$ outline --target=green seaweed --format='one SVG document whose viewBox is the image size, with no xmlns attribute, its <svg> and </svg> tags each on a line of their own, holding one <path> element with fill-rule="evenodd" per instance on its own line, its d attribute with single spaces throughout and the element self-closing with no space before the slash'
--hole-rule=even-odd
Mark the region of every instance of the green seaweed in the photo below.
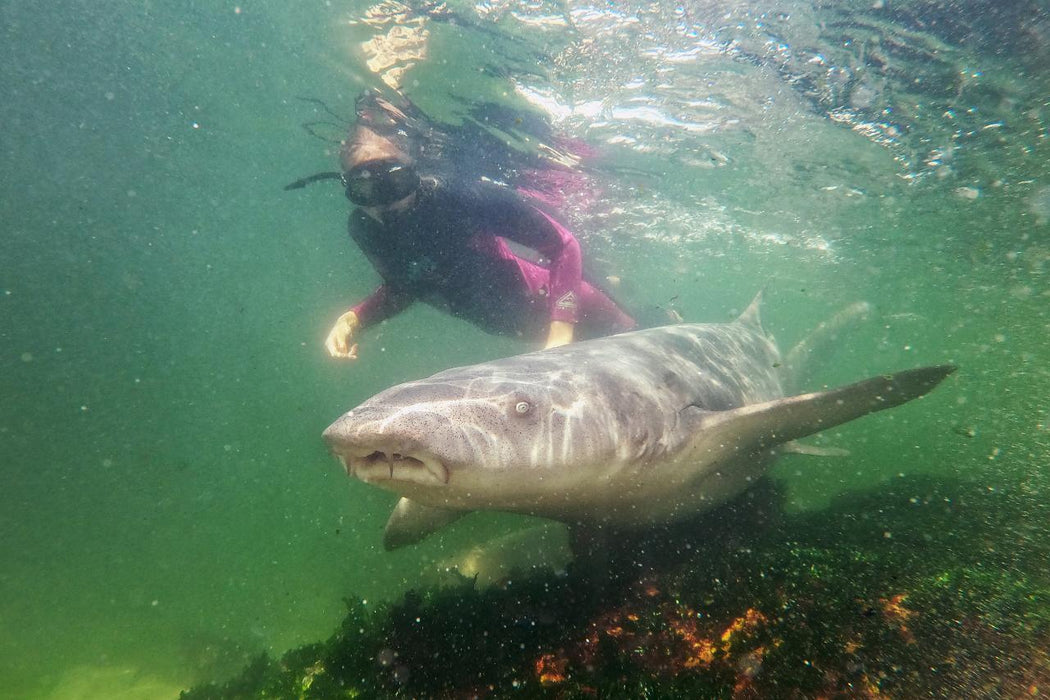
<svg viewBox="0 0 1050 700">
<path fill-rule="evenodd" d="M 1046 528 L 1050 507 L 1034 494 L 994 492 L 978 484 L 913 477 L 895 479 L 878 492 L 845 495 L 822 511 L 785 515 L 777 489 L 768 480 L 726 507 L 695 522 L 620 542 L 616 551 L 599 561 L 576 562 L 568 574 L 512 578 L 499 587 L 478 591 L 469 580 L 453 587 L 418 591 L 373 610 L 349 598 L 346 619 L 330 640 L 290 651 L 278 661 L 260 658 L 232 681 L 205 685 L 184 693 L 183 698 L 501 697 L 514 692 L 530 697 L 969 697 L 1034 695 L 1050 687 L 1050 541 L 1045 532 L 1018 533 L 1006 550 L 1001 543 L 1018 521 Z"/>
</svg>

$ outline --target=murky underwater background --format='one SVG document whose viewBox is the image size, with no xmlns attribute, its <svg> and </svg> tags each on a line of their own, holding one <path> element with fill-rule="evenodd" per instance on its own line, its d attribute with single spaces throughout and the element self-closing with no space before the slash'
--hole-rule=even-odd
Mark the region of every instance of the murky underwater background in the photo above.
<svg viewBox="0 0 1050 700">
<path fill-rule="evenodd" d="M 549 115 L 559 133 L 592 146 L 590 193 L 571 199 L 568 216 L 598 268 L 623 280 L 617 294 L 633 303 L 674 308 L 690 321 L 728 321 L 766 284 L 765 325 L 786 349 L 846 303 L 866 299 L 877 311 L 815 378 L 815 385 L 848 382 L 887 370 L 951 361 L 962 370 L 924 401 L 828 431 L 823 443 L 852 450 L 844 461 L 785 457 L 773 471 L 797 509 L 817 509 L 845 491 L 875 493 L 903 475 L 980 484 L 989 491 L 1039 500 L 1050 493 L 1050 285 L 1050 22 L 1044 2 L 902 2 L 494 3 L 410 7 L 392 3 L 280 3 L 20 2 L 0 6 L 0 136 L 4 165 L 0 186 L 0 697 L 172 697 L 196 682 L 234 672 L 259 650 L 273 653 L 328 636 L 344 614 L 344 596 L 386 601 L 419 584 L 438 559 L 523 522 L 510 516 L 476 515 L 416 548 L 386 554 L 379 539 L 393 497 L 347 479 L 321 443 L 320 432 L 335 416 L 387 386 L 445 368 L 532 349 L 417 306 L 361 340 L 361 360 L 349 366 L 325 359 L 321 340 L 338 314 L 373 288 L 378 278 L 345 235 L 346 202 L 337 186 L 281 191 L 294 178 L 335 167 L 334 145 L 311 137 L 300 124 L 330 118 L 309 96 L 348 116 L 362 87 L 395 84 L 432 116 L 455 123 L 482 101 Z M 1009 532 L 983 531 L 981 546 L 1011 548 L 1013 537 L 1046 538 L 1049 526 L 1021 515 Z M 1020 561 L 1031 582 L 1050 586 L 1047 561 Z"/>
</svg>

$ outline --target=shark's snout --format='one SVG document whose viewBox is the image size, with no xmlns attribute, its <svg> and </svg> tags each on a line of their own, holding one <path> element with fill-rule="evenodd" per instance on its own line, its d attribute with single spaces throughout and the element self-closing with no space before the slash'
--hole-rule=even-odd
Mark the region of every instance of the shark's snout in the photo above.
<svg viewBox="0 0 1050 700">
<path fill-rule="evenodd" d="M 381 424 L 374 421 L 360 422 L 351 411 L 333 423 L 324 431 L 323 436 L 333 454 L 339 458 L 347 474 L 367 483 L 382 485 L 386 482 L 404 482 L 428 485 L 446 485 L 449 481 L 449 469 L 444 460 L 422 448 L 418 441 L 406 438 L 395 431 L 384 430 Z"/>
</svg>

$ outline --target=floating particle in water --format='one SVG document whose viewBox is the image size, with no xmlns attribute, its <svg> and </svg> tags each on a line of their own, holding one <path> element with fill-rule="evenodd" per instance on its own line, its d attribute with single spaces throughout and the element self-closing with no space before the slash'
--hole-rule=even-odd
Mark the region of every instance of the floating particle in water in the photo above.
<svg viewBox="0 0 1050 700">
<path fill-rule="evenodd" d="M 1035 215 L 1037 223 L 1041 225 L 1046 224 L 1050 219 L 1050 186 L 1043 186 L 1035 191 L 1031 196 L 1029 203 L 1029 210 Z"/>
<path fill-rule="evenodd" d="M 377 653 L 376 658 L 376 663 L 383 667 L 389 667 L 397 660 L 397 653 L 392 649 L 388 648 L 384 648 Z"/>
</svg>

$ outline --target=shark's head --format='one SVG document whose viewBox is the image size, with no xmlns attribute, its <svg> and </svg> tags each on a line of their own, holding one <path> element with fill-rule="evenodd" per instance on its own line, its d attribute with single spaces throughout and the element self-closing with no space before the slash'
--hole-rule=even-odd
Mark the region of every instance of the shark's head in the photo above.
<svg viewBox="0 0 1050 700">
<path fill-rule="evenodd" d="M 353 477 L 425 503 L 474 508 L 483 502 L 493 505 L 522 489 L 530 490 L 534 482 L 584 478 L 587 467 L 614 464 L 619 454 L 638 446 L 649 448 L 651 441 L 640 436 L 633 442 L 627 432 L 647 429 L 644 411 L 634 411 L 634 420 L 629 419 L 633 403 L 641 399 L 638 393 L 625 397 L 623 386 L 608 370 L 589 371 L 554 350 L 446 371 L 424 380 L 401 384 L 376 395 L 336 420 L 324 433 L 325 440 Z"/>
</svg>

